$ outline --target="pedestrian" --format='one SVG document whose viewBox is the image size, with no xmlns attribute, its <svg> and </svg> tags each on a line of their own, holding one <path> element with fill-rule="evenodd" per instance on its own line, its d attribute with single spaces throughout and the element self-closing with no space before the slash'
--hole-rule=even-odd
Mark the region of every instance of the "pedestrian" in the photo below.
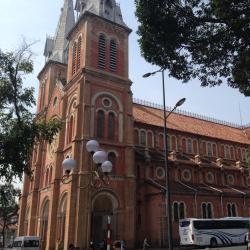
<svg viewBox="0 0 250 250">
<path fill-rule="evenodd" d="M 71 250 L 75 250 L 75 248 L 74 244 L 71 243 L 71 245 L 70 243 L 68 249 Z"/>
<path fill-rule="evenodd" d="M 91 239 L 90 244 L 90 250 L 94 250 L 95 248 L 94 243 Z"/>
<path fill-rule="evenodd" d="M 121 250 L 121 242 L 120 241 L 116 241 L 114 244 L 114 249 L 117 250 Z"/>
<path fill-rule="evenodd" d="M 143 242 L 143 250 L 148 250 L 150 246 L 148 243 L 146 236 Z"/>
</svg>

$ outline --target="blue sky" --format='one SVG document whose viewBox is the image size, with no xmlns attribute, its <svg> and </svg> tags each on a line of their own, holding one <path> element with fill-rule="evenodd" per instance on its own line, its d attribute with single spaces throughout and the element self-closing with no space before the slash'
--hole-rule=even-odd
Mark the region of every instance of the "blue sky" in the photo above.
<svg viewBox="0 0 250 250">
<path fill-rule="evenodd" d="M 0 48 L 3 50 L 11 50 L 16 49 L 21 42 L 24 36 L 28 42 L 38 41 L 33 47 L 35 54 L 34 60 L 35 62 L 35 69 L 33 74 L 26 78 L 26 84 L 38 88 L 38 81 L 36 77 L 44 64 L 43 52 L 46 35 L 53 35 L 56 28 L 60 13 L 60 9 L 63 5 L 63 0 L 0 0 L 0 25 L 1 29 Z M 179 82 L 172 78 L 166 77 L 166 91 L 167 105 L 172 106 L 183 97 L 187 98 L 186 102 L 182 107 L 183 110 L 239 124 L 241 123 L 240 114 L 241 109 L 243 124 L 250 123 L 250 114 L 249 110 L 250 104 L 250 97 L 246 97 L 238 92 L 238 90 L 229 88 L 225 86 L 210 88 L 202 88 L 198 81 L 192 81 L 186 84 Z M 120 0 L 123 17 L 128 26 L 134 30 L 130 37 L 129 49 L 130 59 L 130 78 L 133 82 L 132 90 L 134 97 L 145 100 L 157 103 L 162 105 L 162 97 L 161 76 L 159 75 L 144 80 L 141 76 L 145 73 L 157 70 L 157 67 L 150 65 L 141 57 L 136 32 L 138 24 L 134 14 L 135 9 L 134 0 Z"/>
</svg>

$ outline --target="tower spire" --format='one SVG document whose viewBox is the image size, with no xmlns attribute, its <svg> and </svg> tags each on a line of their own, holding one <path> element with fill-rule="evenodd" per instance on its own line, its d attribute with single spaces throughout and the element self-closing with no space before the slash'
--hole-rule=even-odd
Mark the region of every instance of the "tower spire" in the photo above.
<svg viewBox="0 0 250 250">
<path fill-rule="evenodd" d="M 67 48 L 68 42 L 66 38 L 69 32 L 73 27 L 75 25 L 75 21 L 73 5 L 73 0 L 64 0 L 64 5 L 62 9 L 61 8 L 61 13 L 56 32 L 54 38 L 47 38 L 45 48 L 44 54 L 47 59 L 49 59 L 63 63 L 66 63 Z"/>
<path fill-rule="evenodd" d="M 76 0 L 75 10 L 77 11 L 78 15 L 79 16 L 86 12 L 90 12 L 94 14 L 102 17 L 120 25 L 127 27 L 128 26 L 124 23 L 121 11 L 120 5 L 116 4 L 116 0 Z"/>
</svg>

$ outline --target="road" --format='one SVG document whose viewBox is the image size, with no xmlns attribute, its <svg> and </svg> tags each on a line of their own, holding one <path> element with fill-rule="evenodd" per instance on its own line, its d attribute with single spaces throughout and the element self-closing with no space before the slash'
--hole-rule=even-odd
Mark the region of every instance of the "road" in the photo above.
<svg viewBox="0 0 250 250">
<path fill-rule="evenodd" d="M 204 248 L 201 250 L 211 250 L 209 249 L 214 250 L 247 250 L 247 247 L 245 246 L 233 246 L 231 247 L 223 247 L 209 248 Z"/>
</svg>

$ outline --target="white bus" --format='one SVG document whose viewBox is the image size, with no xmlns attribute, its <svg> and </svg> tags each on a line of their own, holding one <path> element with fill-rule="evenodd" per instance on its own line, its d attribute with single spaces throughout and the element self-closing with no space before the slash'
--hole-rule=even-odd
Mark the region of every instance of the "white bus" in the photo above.
<svg viewBox="0 0 250 250">
<path fill-rule="evenodd" d="M 198 219 L 192 218 L 180 220 L 179 225 L 180 245 L 208 246 L 212 246 L 210 247 L 233 245 L 242 244 L 246 244 L 246 237 L 250 229 L 250 218 L 236 217 L 229 217 L 231 218 L 211 219 Z"/>
<path fill-rule="evenodd" d="M 40 237 L 36 236 L 20 236 L 22 237 L 17 237 L 14 239 L 13 246 L 13 250 L 39 250 L 40 248 Z"/>
</svg>

